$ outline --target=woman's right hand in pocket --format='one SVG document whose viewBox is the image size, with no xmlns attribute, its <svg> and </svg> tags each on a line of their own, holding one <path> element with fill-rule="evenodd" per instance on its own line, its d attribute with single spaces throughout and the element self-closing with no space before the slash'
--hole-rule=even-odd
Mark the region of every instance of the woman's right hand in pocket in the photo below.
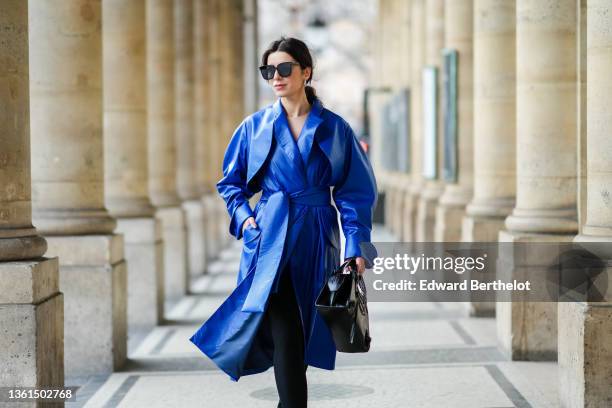
<svg viewBox="0 0 612 408">
<path fill-rule="evenodd" d="M 243 234 L 245 230 L 250 224 L 253 228 L 257 228 L 257 225 L 255 221 L 254 217 L 248 217 L 243 224 L 242 230 Z"/>
</svg>

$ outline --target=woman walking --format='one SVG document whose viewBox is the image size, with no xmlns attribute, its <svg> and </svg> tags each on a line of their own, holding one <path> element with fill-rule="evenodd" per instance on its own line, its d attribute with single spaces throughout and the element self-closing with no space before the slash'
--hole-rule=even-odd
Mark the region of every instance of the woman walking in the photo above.
<svg viewBox="0 0 612 408">
<path fill-rule="evenodd" d="M 244 242 L 236 288 L 190 340 L 236 382 L 241 376 L 263 372 L 273 366 L 280 401 L 278 407 L 301 408 L 307 406 L 306 369 L 308 365 L 330 370 L 335 368 L 336 349 L 330 332 L 315 307 L 315 300 L 328 274 L 340 265 L 340 240 L 336 209 L 332 204 L 332 198 L 339 212 L 346 241 L 344 258 L 355 258 L 359 273 L 370 267 L 376 252 L 370 241 L 372 213 L 377 200 L 377 188 L 372 168 L 353 131 L 343 118 L 323 107 L 310 83 L 313 73 L 312 57 L 306 45 L 298 39 L 282 37 L 272 43 L 262 56 L 261 74 L 273 88 L 278 98 L 275 103 L 246 117 L 232 135 L 223 160 L 223 176 L 216 186 L 226 203 L 230 217 L 230 233 Z M 248 199 L 261 190 L 261 200 L 251 210 Z"/>
</svg>

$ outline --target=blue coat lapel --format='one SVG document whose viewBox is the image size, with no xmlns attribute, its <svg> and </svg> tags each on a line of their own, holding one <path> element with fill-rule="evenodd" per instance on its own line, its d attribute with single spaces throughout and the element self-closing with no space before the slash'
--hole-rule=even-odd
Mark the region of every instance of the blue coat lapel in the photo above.
<svg viewBox="0 0 612 408">
<path fill-rule="evenodd" d="M 273 127 L 276 117 L 276 113 L 270 108 L 266 108 L 259 124 L 255 119 L 253 126 L 253 133 L 249 144 L 249 148 L 247 168 L 247 185 L 249 184 L 254 176 L 262 166 L 270 151 L 273 132 Z"/>
<path fill-rule="evenodd" d="M 325 121 L 322 104 L 316 98 L 304 127 L 303 132 L 298 144 L 303 163 L 306 164 L 315 139 L 329 161 L 332 169 L 332 182 L 336 183 L 343 172 L 344 159 L 342 160 L 345 149 L 344 130 L 341 119 L 333 120 L 334 116 L 327 115 L 329 124 L 327 132 L 317 132 L 318 127 Z M 262 166 L 269 154 L 275 125 L 283 111 L 279 97 L 276 102 L 266 108 L 261 116 L 254 118 L 252 135 L 249 145 L 249 150 L 247 174 L 247 183 L 249 183 Z"/>
<path fill-rule="evenodd" d="M 327 158 L 330 164 L 332 173 L 331 184 L 334 185 L 338 182 L 343 172 L 346 141 L 344 136 L 345 130 L 341 125 L 342 121 L 338 119 L 326 121 L 325 125 L 327 129 L 325 132 L 319 132 L 316 136 L 317 143 Z"/>
<path fill-rule="evenodd" d="M 308 162 L 308 158 L 311 151 L 313 142 L 317 128 L 322 122 L 322 107 L 320 101 L 316 99 L 306 120 L 300 137 L 297 142 L 298 148 L 302 157 L 302 161 L 306 167 Z"/>
<path fill-rule="evenodd" d="M 287 156 L 291 165 L 296 166 L 297 170 L 300 174 L 302 182 L 306 182 L 305 166 L 303 165 L 300 153 L 292 135 L 286 115 L 282 112 L 277 118 L 274 123 L 274 136 L 282 149 Z"/>
</svg>

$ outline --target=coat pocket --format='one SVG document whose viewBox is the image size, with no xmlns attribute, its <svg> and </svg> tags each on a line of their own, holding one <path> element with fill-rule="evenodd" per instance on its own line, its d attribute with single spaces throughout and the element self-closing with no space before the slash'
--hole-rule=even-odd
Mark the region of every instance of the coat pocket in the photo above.
<svg viewBox="0 0 612 408">
<path fill-rule="evenodd" d="M 255 265 L 257 258 L 258 248 L 260 240 L 259 239 L 261 232 L 260 228 L 253 228 L 252 226 L 248 226 L 243 233 L 243 246 L 241 255 L 238 279 L 238 284 L 245 278 L 248 273 Z"/>
<path fill-rule="evenodd" d="M 244 246 L 245 245 L 249 244 L 254 241 L 260 236 L 261 232 L 261 231 L 258 227 L 256 228 L 249 225 L 250 226 L 247 226 L 243 233 Z"/>
</svg>

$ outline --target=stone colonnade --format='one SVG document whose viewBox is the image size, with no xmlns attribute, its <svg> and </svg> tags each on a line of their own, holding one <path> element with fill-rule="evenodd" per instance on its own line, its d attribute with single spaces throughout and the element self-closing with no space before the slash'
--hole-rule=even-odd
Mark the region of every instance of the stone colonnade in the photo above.
<svg viewBox="0 0 612 408">
<path fill-rule="evenodd" d="M 379 41 L 391 32 L 400 37 L 405 24 L 393 11 L 410 3 L 410 46 L 397 48 L 389 38 L 377 55 L 377 75 L 401 79 L 405 66 L 395 64 L 396 54 L 411 54 L 411 78 L 405 81 L 411 88 L 411 175 L 377 171 L 386 195 L 385 222 L 401 241 L 496 241 L 508 243 L 571 242 L 599 243 L 598 255 L 609 265 L 612 258 L 612 211 L 610 187 L 612 183 L 612 115 L 608 105 L 612 86 L 612 5 L 606 0 L 410 0 L 379 0 L 379 27 L 373 41 Z M 604 302 L 499 302 L 495 304 L 471 303 L 469 309 L 472 316 L 496 315 L 499 348 L 514 360 L 558 360 L 560 400 L 563 407 L 610 405 L 611 396 L 612 324 L 612 288 L 606 284 Z M 445 169 L 444 95 L 441 74 L 444 52 L 457 51 L 456 179 L 443 177 Z M 426 67 L 438 68 L 436 132 L 437 156 L 431 165 L 437 169 L 436 177 L 424 173 L 426 157 L 418 158 L 433 123 L 427 123 L 423 106 L 425 95 L 421 74 Z M 547 254 L 517 254 L 512 261 L 511 280 L 547 267 Z M 380 168 L 381 157 L 373 153 L 374 168 Z M 384 142 L 386 136 L 377 134 L 372 139 Z M 612 271 L 606 266 L 609 283 Z"/>
<path fill-rule="evenodd" d="M 124 365 L 130 344 L 143 332 L 164 321 L 164 307 L 188 292 L 190 278 L 201 275 L 228 239 L 226 210 L 215 189 L 227 140 L 245 113 L 242 80 L 244 74 L 243 49 L 236 46 L 242 38 L 242 1 L 198 0 L 68 0 L 32 1 L 6 0 L 0 7 L 0 95 L 5 104 L 0 113 L 0 252 L 0 321 L 3 327 L 20 328 L 0 334 L 0 359 L 6 363 L 0 375 L 1 386 L 58 386 L 64 384 L 64 375 L 75 377 L 112 372 Z"/>
</svg>

